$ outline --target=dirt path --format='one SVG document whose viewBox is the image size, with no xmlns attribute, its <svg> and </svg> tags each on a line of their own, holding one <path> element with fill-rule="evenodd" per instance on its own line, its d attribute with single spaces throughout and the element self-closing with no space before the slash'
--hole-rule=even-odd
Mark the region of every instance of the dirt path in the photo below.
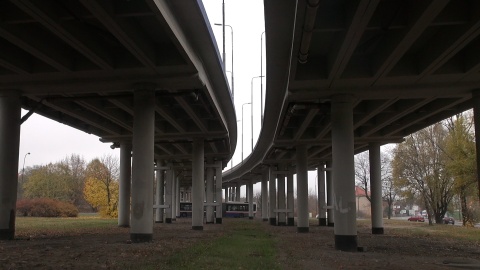
<svg viewBox="0 0 480 270">
<path fill-rule="evenodd" d="M 358 234 L 359 244 L 367 249 L 365 252 L 348 253 L 334 250 L 333 228 L 311 225 L 309 233 L 296 233 L 296 227 L 285 227 L 271 226 L 259 220 L 253 220 L 262 224 L 263 228 L 275 237 L 279 253 L 279 264 L 284 269 L 449 269 L 460 265 L 464 269 L 480 269 L 480 244 L 439 240 L 426 237 L 401 237 L 390 235 L 387 227 L 385 235 L 371 235 L 368 228 L 360 228 Z M 204 225 L 204 231 L 191 231 L 191 219 L 179 219 L 173 224 L 154 224 L 154 243 L 130 244 L 128 228 L 110 228 L 87 234 L 64 236 L 38 236 L 11 241 L 0 241 L 0 269 L 116 269 L 135 268 L 135 262 L 156 261 L 197 242 L 220 236 L 229 229 L 228 222 L 235 222 L 235 219 L 224 219 L 225 225 Z"/>
</svg>

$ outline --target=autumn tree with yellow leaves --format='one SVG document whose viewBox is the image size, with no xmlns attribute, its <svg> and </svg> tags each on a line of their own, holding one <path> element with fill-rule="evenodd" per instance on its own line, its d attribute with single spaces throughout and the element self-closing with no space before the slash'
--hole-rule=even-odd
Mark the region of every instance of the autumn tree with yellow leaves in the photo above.
<svg viewBox="0 0 480 270">
<path fill-rule="evenodd" d="M 118 160 L 110 155 L 92 160 L 87 166 L 86 173 L 86 178 L 84 190 L 84 197 L 91 206 L 99 211 L 102 217 L 118 217 L 118 195 L 119 191 L 118 176 L 119 175 Z"/>
</svg>

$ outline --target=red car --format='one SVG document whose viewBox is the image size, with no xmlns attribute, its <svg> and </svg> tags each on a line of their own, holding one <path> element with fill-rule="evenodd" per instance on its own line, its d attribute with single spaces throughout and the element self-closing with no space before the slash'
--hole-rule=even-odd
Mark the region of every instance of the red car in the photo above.
<svg viewBox="0 0 480 270">
<path fill-rule="evenodd" d="M 413 216 L 409 218 L 408 217 L 408 221 L 422 222 L 426 221 L 425 220 L 423 216 Z"/>
</svg>

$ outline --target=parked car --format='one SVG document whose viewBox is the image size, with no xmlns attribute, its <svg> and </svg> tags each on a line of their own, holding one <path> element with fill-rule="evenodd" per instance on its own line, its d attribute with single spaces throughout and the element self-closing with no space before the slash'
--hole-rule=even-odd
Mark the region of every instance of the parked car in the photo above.
<svg viewBox="0 0 480 270">
<path fill-rule="evenodd" d="M 444 224 L 450 224 L 454 225 L 455 223 L 455 222 L 454 218 L 450 217 L 444 217 L 443 220 Z"/>
<path fill-rule="evenodd" d="M 408 217 L 408 221 L 423 222 L 425 221 L 425 218 L 422 216 L 413 216 L 409 218 Z"/>
</svg>

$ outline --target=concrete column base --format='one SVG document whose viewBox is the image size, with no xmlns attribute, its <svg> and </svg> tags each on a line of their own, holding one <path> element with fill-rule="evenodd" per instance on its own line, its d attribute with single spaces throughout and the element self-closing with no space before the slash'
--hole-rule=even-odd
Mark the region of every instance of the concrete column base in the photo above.
<svg viewBox="0 0 480 270">
<path fill-rule="evenodd" d="M 249 217 L 250 220 L 253 220 L 255 218 L 253 217 Z"/>
<path fill-rule="evenodd" d="M 334 223 L 328 223 L 327 226 L 330 227 L 334 227 Z"/>
<path fill-rule="evenodd" d="M 262 221 L 269 221 L 269 219 L 267 218 L 263 218 Z"/>
<path fill-rule="evenodd" d="M 319 226 L 327 226 L 327 218 L 319 218 Z"/>
<path fill-rule="evenodd" d="M 165 222 L 169 224 L 172 223 L 172 219 L 170 218 L 166 218 Z"/>
<path fill-rule="evenodd" d="M 206 222 L 206 224 L 214 224 L 213 220 L 212 222 Z"/>
<path fill-rule="evenodd" d="M 128 225 L 118 225 L 118 227 L 123 228 L 130 228 L 130 226 Z"/>
<path fill-rule="evenodd" d="M 216 218 L 216 224 L 222 224 L 222 218 Z"/>
<path fill-rule="evenodd" d="M 155 223 L 163 223 L 163 221 L 155 221 Z"/>
<path fill-rule="evenodd" d="M 357 236 L 355 235 L 335 235 L 335 249 L 338 250 L 350 252 L 356 252 L 357 250 L 358 245 L 357 240 Z"/>
<path fill-rule="evenodd" d="M 0 229 L 0 240 L 14 240 L 15 229 Z"/>
<path fill-rule="evenodd" d="M 294 226 L 294 218 L 287 218 L 287 225 L 290 226 Z"/>
<path fill-rule="evenodd" d="M 203 226 L 192 226 L 192 230 L 203 230 Z"/>
<path fill-rule="evenodd" d="M 285 222 L 278 222 L 278 226 L 285 226 L 288 224 Z"/>
<path fill-rule="evenodd" d="M 131 233 L 130 236 L 131 241 L 134 243 L 138 243 L 151 242 L 153 238 L 153 234 L 149 234 L 135 233 Z"/>
<path fill-rule="evenodd" d="M 372 227 L 372 234 L 384 234 L 384 228 L 382 227 L 378 228 Z"/>
<path fill-rule="evenodd" d="M 308 233 L 309 231 L 309 227 L 297 227 L 297 232 L 300 233 Z"/>
<path fill-rule="evenodd" d="M 277 225 L 276 222 L 276 218 L 271 218 L 269 219 L 270 221 L 270 225 L 276 226 Z"/>
</svg>

